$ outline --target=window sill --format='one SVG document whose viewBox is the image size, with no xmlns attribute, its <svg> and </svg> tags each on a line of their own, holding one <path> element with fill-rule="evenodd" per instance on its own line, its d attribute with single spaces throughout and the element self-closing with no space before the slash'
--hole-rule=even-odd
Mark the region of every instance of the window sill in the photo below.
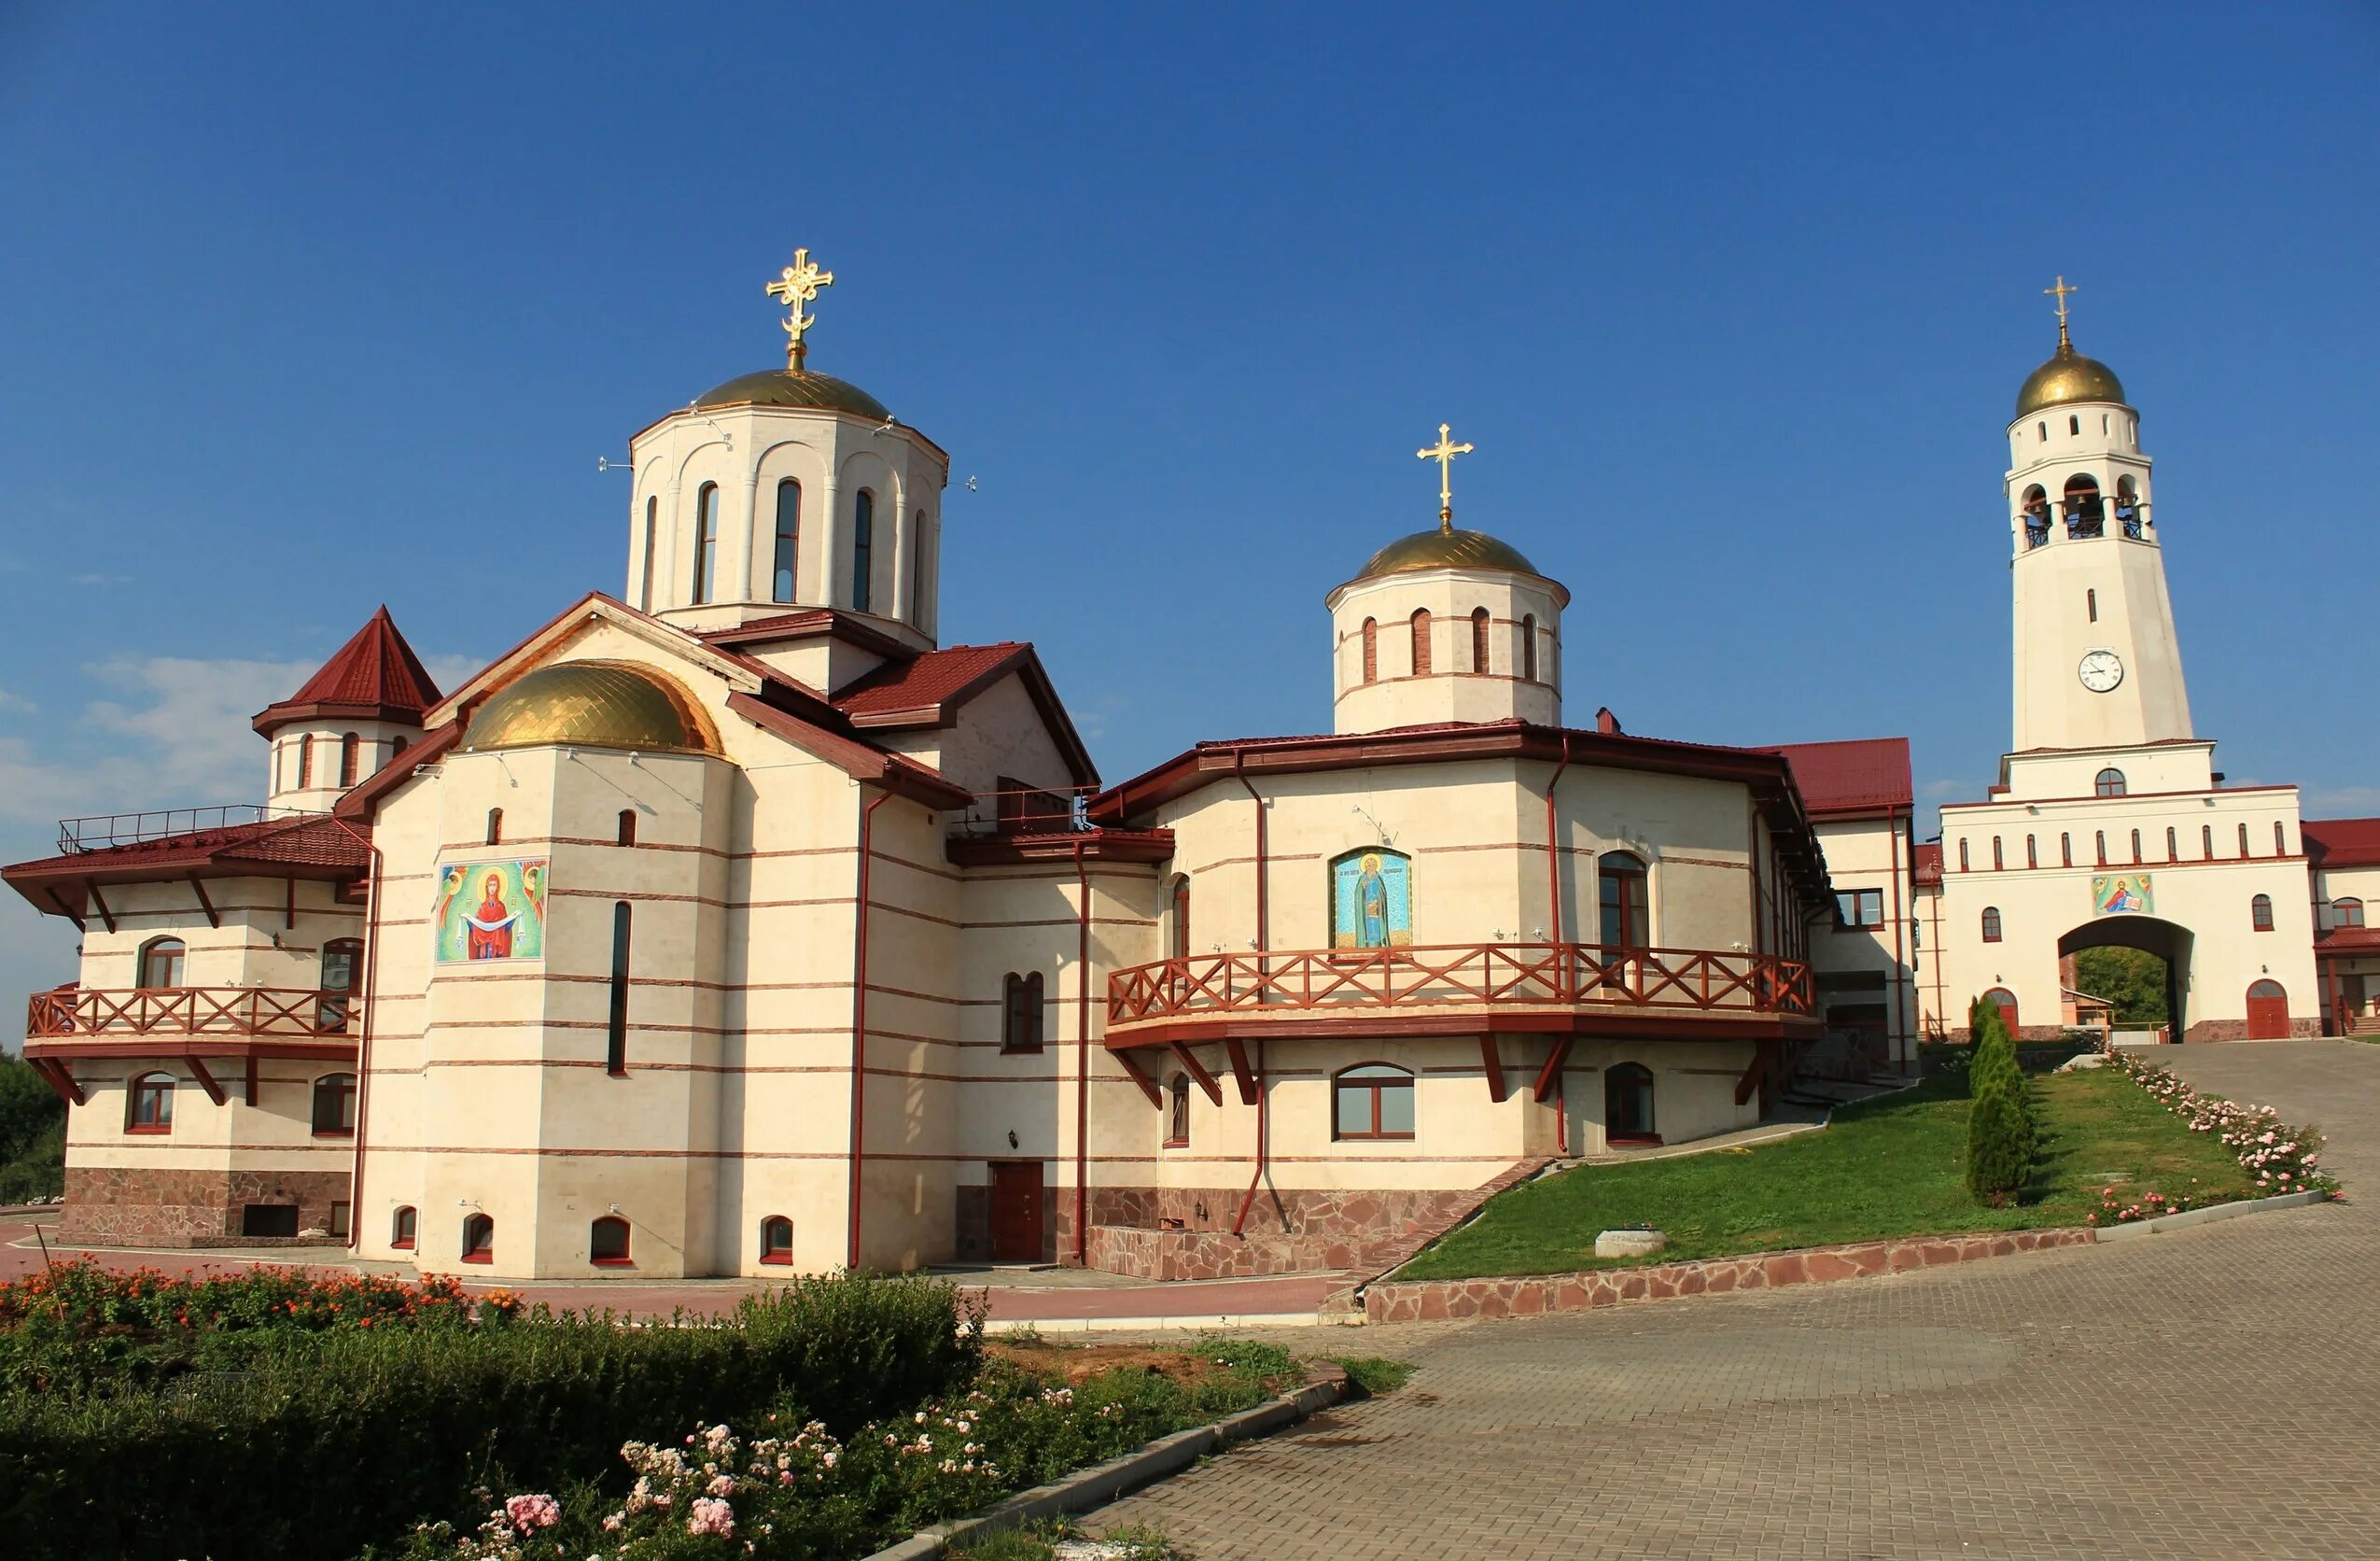
<svg viewBox="0 0 2380 1561">
<path fill-rule="evenodd" d="M 1183 1149 L 1190 1146 L 1190 1142 L 1187 1138 L 1176 1139 L 1170 1139 L 1164 1140 L 1160 1146 L 1165 1149 Z"/>
<path fill-rule="evenodd" d="M 492 1263 L 492 1252 L 483 1252 L 481 1253 L 466 1253 L 459 1260 L 465 1263 L 484 1265 Z"/>
<path fill-rule="evenodd" d="M 591 1265 L 603 1268 L 632 1268 L 636 1265 L 631 1258 L 596 1258 L 590 1259 Z"/>
<path fill-rule="evenodd" d="M 791 1266 L 792 1261 L 790 1253 L 772 1254 L 764 1253 L 759 1259 L 760 1264 L 771 1266 Z"/>
<path fill-rule="evenodd" d="M 1635 1135 L 1606 1135 L 1606 1146 L 1625 1147 L 1663 1146 L 1664 1141 L 1659 1134 Z"/>
<path fill-rule="evenodd" d="M 415 1243 L 410 1239 L 405 1241 L 391 1241 L 390 1245 L 391 1250 L 411 1252 L 415 1249 Z"/>
<path fill-rule="evenodd" d="M 1335 1135 L 1334 1142 L 1348 1143 L 1409 1143 L 1415 1141 L 1415 1134 L 1411 1133 L 1351 1133 Z"/>
<path fill-rule="evenodd" d="M 135 1125 L 127 1127 L 124 1131 L 129 1135 L 168 1135 L 172 1131 L 170 1125 L 161 1126 L 143 1126 Z"/>
<path fill-rule="evenodd" d="M 352 1127 L 334 1130 L 313 1130 L 312 1136 L 316 1139 L 352 1139 L 355 1135 L 355 1131 Z"/>
</svg>

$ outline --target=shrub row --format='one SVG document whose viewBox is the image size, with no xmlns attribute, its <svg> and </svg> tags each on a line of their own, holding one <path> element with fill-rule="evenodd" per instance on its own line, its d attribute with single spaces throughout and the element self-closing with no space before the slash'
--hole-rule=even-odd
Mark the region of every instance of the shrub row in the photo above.
<svg viewBox="0 0 2380 1561">
<path fill-rule="evenodd" d="M 797 1413 L 841 1435 L 964 1384 L 975 1371 L 980 1321 L 947 1283 L 844 1276 L 805 1281 L 745 1301 L 731 1318 L 624 1327 L 607 1316 L 497 1310 L 456 1326 L 245 1329 L 235 1367 L 117 1382 L 112 1391 L 8 1391 L 0 1395 L 0 1528 L 16 1561 L 106 1555 L 139 1561 L 207 1556 L 344 1557 L 425 1520 L 475 1512 L 479 1486 L 557 1488 L 612 1466 L 622 1443 L 658 1426 Z"/>
</svg>

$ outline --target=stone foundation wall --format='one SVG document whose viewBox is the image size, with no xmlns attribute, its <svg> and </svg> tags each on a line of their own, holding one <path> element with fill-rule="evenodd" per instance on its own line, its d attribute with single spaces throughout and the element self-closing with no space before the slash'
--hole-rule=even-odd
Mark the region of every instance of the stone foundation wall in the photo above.
<svg viewBox="0 0 2380 1561">
<path fill-rule="evenodd" d="M 1375 1284 L 1364 1295 L 1367 1320 L 1374 1323 L 1531 1315 L 1632 1302 L 1862 1278 L 2048 1248 L 2091 1244 L 2098 1238 L 2095 1230 L 2086 1227 L 2013 1232 L 1919 1238 L 1825 1247 L 1752 1256 L 1540 1276 Z"/>
<path fill-rule="evenodd" d="M 2246 1020 L 2201 1020 L 2188 1025 L 2183 1040 L 2187 1043 L 2243 1041 L 2247 1039 Z M 2317 1018 L 2293 1018 L 2290 1021 L 2290 1038 L 2316 1038 L 2321 1034 L 2321 1020 Z"/>
<path fill-rule="evenodd" d="M 249 1203 L 297 1204 L 299 1230 L 329 1226 L 331 1202 L 348 1199 L 351 1177 L 348 1172 L 237 1171 L 75 1166 L 66 1167 L 66 1200 L 60 1231 L 68 1241 L 174 1247 L 238 1245 L 263 1239 L 241 1237 L 242 1210 Z M 301 1245 L 301 1241 L 280 1240 L 268 1245 Z"/>
</svg>

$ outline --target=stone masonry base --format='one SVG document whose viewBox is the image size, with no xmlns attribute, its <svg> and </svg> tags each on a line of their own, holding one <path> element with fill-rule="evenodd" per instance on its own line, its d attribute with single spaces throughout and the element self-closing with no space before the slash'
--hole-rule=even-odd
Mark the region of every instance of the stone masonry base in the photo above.
<svg viewBox="0 0 2380 1561">
<path fill-rule="evenodd" d="M 1538 1276 L 1374 1284 L 1365 1294 L 1366 1320 L 1373 1323 L 1532 1315 L 1695 1295 L 1728 1293 L 1867 1277 L 2030 1251 L 2093 1243 L 2098 1232 L 2086 1227 L 1981 1234 L 1913 1238 L 1722 1259 Z"/>
<path fill-rule="evenodd" d="M 59 1231 L 70 1241 L 170 1247 L 217 1246 L 251 1244 L 241 1236 L 243 1212 L 246 1204 L 296 1204 L 298 1229 L 329 1228 L 331 1202 L 347 1199 L 350 1180 L 348 1172 L 180 1170 L 77 1166 L 68 1164 L 65 1176 L 66 1202 Z M 297 1241 L 275 1241 L 258 1245 L 301 1245 Z"/>
</svg>

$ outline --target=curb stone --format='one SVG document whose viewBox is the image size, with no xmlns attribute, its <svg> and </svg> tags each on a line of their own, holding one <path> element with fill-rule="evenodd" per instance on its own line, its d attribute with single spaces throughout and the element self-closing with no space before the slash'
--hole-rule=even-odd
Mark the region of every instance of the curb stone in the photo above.
<svg viewBox="0 0 2380 1561">
<path fill-rule="evenodd" d="M 978 1540 L 1000 1530 L 1101 1505 L 1122 1494 L 1186 1469 L 1205 1456 L 1233 1442 L 1268 1434 L 1344 1399 L 1350 1385 L 1343 1368 L 1319 1362 L 1308 1368 L 1309 1384 L 1300 1390 L 1211 1424 L 1173 1433 L 1113 1460 L 1074 1471 L 1056 1482 L 1021 1492 L 981 1514 L 931 1526 L 906 1540 L 864 1557 L 862 1561 L 936 1561 L 953 1545 Z"/>
<path fill-rule="evenodd" d="M 2262 1199 L 2215 1204 L 2145 1220 L 2097 1228 L 2097 1241 L 2102 1242 L 2145 1236 L 2233 1217 L 2317 1204 L 2330 1201 L 2328 1193 L 2316 1190 L 2288 1193 Z"/>
</svg>

